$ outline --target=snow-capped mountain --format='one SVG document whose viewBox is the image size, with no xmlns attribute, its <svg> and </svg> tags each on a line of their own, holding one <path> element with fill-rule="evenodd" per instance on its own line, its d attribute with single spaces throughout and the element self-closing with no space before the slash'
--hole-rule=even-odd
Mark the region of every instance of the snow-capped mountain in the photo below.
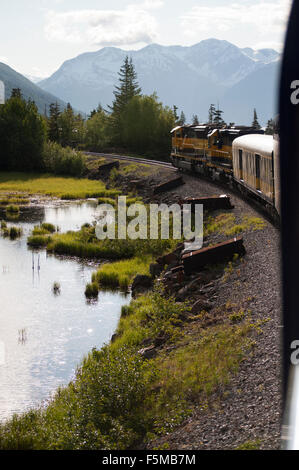
<svg viewBox="0 0 299 470">
<path fill-rule="evenodd" d="M 96 52 L 85 53 L 63 63 L 61 67 L 50 77 L 39 82 L 39 86 L 45 90 L 58 96 L 65 101 L 70 101 L 75 108 L 88 112 L 100 103 L 105 107 L 113 101 L 113 90 L 118 80 L 118 72 L 127 54 L 132 58 L 143 93 L 148 94 L 156 92 L 163 103 L 170 106 L 177 105 L 190 119 L 193 114 L 197 114 L 202 121 L 207 120 L 207 111 L 210 103 L 219 104 L 220 108 L 224 110 L 224 118 L 228 114 L 233 121 L 237 122 L 241 120 L 245 123 L 252 121 L 253 107 L 257 107 L 257 112 L 269 119 L 274 113 L 274 99 L 265 98 L 260 99 L 262 93 L 258 93 L 259 103 L 249 103 L 245 98 L 244 105 L 241 97 L 230 106 L 225 98 L 225 110 L 221 100 L 233 93 L 234 87 L 256 73 L 263 75 L 263 70 L 267 71 L 267 65 L 273 64 L 273 70 L 279 67 L 279 54 L 271 49 L 254 50 L 250 48 L 242 49 L 228 42 L 214 39 L 208 39 L 189 47 L 177 46 L 162 46 L 155 43 L 136 51 L 126 51 L 113 47 L 106 47 Z M 267 72 L 267 78 L 275 82 L 275 72 L 271 78 Z M 247 96 L 253 96 L 250 91 Z M 249 80 L 248 87 L 252 86 Z M 269 89 L 275 88 L 271 85 Z"/>
</svg>

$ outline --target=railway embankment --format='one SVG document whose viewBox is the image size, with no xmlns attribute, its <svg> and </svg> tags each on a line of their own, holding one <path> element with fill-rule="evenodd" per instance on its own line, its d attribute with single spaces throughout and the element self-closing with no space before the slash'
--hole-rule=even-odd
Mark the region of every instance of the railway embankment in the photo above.
<svg viewBox="0 0 299 470">
<path fill-rule="evenodd" d="M 241 347 L 240 360 L 228 374 L 227 380 L 221 381 L 204 400 L 200 391 L 193 399 L 193 406 L 189 416 L 173 429 L 145 444 L 148 448 L 191 449 L 227 449 L 244 448 L 277 449 L 280 444 L 281 407 L 280 373 L 281 355 L 280 349 L 281 319 L 280 266 L 280 239 L 279 230 L 261 216 L 251 205 L 228 190 L 224 190 L 206 181 L 187 175 L 183 175 L 184 185 L 160 194 L 155 194 L 154 188 L 174 175 L 161 172 L 139 180 L 136 189 L 148 202 L 160 202 L 171 203 L 178 202 L 187 197 L 198 197 L 219 195 L 224 192 L 230 196 L 234 209 L 210 212 L 205 218 L 205 235 L 204 246 L 210 246 L 228 239 L 237 234 L 242 235 L 246 253 L 243 257 L 237 257 L 226 264 L 214 264 L 183 280 L 176 271 L 180 259 L 173 256 L 162 278 L 170 294 L 174 295 L 177 302 L 188 301 L 192 309 L 185 316 L 183 334 L 190 348 L 195 347 L 198 339 L 198 355 L 202 354 L 200 348 L 202 336 L 217 327 L 227 328 L 229 323 L 240 326 L 249 324 L 254 328 L 248 333 L 253 343 L 248 350 L 246 343 Z M 130 176 L 118 175 L 118 183 L 125 188 L 131 188 Z M 142 354 L 156 355 L 158 349 L 149 344 Z M 219 354 L 231 355 L 230 347 L 223 349 L 219 348 Z M 184 380 L 184 372 L 174 367 L 174 371 Z M 177 349 L 172 345 L 170 351 Z M 203 377 L 198 376 L 199 383 Z"/>
</svg>

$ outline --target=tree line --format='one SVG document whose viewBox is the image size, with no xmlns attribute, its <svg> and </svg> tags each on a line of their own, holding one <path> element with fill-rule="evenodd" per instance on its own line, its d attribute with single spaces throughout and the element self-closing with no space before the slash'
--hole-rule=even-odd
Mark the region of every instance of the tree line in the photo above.
<svg viewBox="0 0 299 470">
<path fill-rule="evenodd" d="M 115 87 L 112 105 L 106 111 L 100 104 L 86 119 L 68 103 L 65 109 L 61 109 L 57 103 L 51 103 L 48 115 L 40 115 L 34 102 L 24 100 L 20 89 L 13 89 L 11 96 L 4 105 L 0 105 L 0 170 L 43 170 L 61 174 L 81 174 L 84 169 L 84 158 L 80 150 L 105 151 L 115 149 L 144 155 L 167 158 L 171 148 L 170 132 L 173 127 L 186 124 L 186 116 L 182 110 L 179 115 L 177 106 L 169 107 L 162 104 L 155 93 L 149 96 L 142 93 L 132 61 L 127 55 L 118 74 L 118 83 Z M 211 104 L 208 113 L 208 124 L 222 127 L 226 124 L 223 118 L 223 111 Z M 261 129 L 255 109 L 252 125 L 254 129 Z M 199 125 L 199 120 L 197 114 L 192 116 L 192 124 Z M 274 122 L 270 120 L 267 127 L 268 133 L 272 133 Z"/>
</svg>

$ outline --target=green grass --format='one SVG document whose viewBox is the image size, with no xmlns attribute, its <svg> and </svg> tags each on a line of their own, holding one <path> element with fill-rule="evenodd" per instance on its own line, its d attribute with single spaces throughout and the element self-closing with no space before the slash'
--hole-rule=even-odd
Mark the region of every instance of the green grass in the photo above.
<svg viewBox="0 0 299 470">
<path fill-rule="evenodd" d="M 15 214 L 19 213 L 20 209 L 18 205 L 15 205 L 11 204 L 6 207 L 6 213 Z"/>
<path fill-rule="evenodd" d="M 261 445 L 261 441 L 259 440 L 249 440 L 236 447 L 235 450 L 259 450 Z"/>
<path fill-rule="evenodd" d="M 16 197 L 16 196 L 12 194 L 11 196 L 4 197 L 0 199 L 0 205 L 3 206 L 4 206 L 12 204 L 18 204 L 22 205 L 27 204 L 30 202 L 28 198 L 20 196 Z"/>
<path fill-rule="evenodd" d="M 43 223 L 40 225 L 35 226 L 33 230 L 32 229 L 32 234 L 33 236 L 44 235 L 48 235 L 53 233 L 56 232 L 56 228 L 53 224 L 49 223 Z"/>
<path fill-rule="evenodd" d="M 97 272 L 93 273 L 92 281 L 97 283 L 100 288 L 116 288 L 120 287 L 122 290 L 127 291 L 129 286 L 134 278 L 138 274 L 144 274 L 149 275 L 149 265 L 153 259 L 151 256 L 146 256 L 142 258 L 137 257 L 127 260 L 123 260 L 111 263 L 103 264 Z"/>
<path fill-rule="evenodd" d="M 4 237 L 8 237 L 12 240 L 14 240 L 17 238 L 21 237 L 22 233 L 23 233 L 21 227 L 12 226 L 8 228 L 6 225 L 2 227 L 2 223 L 1 226 L 2 233 Z"/>
<path fill-rule="evenodd" d="M 43 194 L 51 196 L 62 197 L 62 196 L 66 199 L 73 199 L 93 197 L 100 197 L 106 194 L 106 189 L 104 183 L 100 181 L 91 180 L 84 178 L 60 177 L 47 174 L 12 172 L 0 172 L 0 192 L 13 192 L 17 191 L 24 192 L 28 194 Z"/>
<path fill-rule="evenodd" d="M 140 257 L 147 255 L 158 256 L 165 252 L 174 248 L 177 244 L 177 240 L 149 240 L 116 239 L 112 240 L 108 239 L 100 240 L 95 236 L 95 228 L 92 226 L 84 226 L 77 232 L 71 231 L 64 233 L 54 233 L 44 244 L 49 252 L 63 255 L 76 256 L 81 258 L 98 259 L 105 259 L 114 260 L 127 259 L 138 256 Z M 35 242 L 34 235 L 28 239 L 30 245 Z"/>
<path fill-rule="evenodd" d="M 51 242 L 51 238 L 49 235 L 47 236 L 41 234 L 37 235 L 32 235 L 27 238 L 27 245 L 33 248 L 38 248 L 45 247 Z"/>
<path fill-rule="evenodd" d="M 209 217 L 204 227 L 204 235 L 208 236 L 215 233 L 221 233 L 227 236 L 234 236 L 240 233 L 247 231 L 252 231 L 261 230 L 266 227 L 266 222 L 262 219 L 258 217 L 248 216 L 250 215 L 244 215 L 240 223 L 237 223 L 236 217 L 231 213 L 224 213 L 214 217 Z"/>
</svg>

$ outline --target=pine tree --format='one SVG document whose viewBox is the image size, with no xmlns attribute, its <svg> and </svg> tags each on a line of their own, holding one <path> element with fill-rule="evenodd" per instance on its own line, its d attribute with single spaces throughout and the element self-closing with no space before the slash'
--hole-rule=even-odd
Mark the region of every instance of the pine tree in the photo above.
<svg viewBox="0 0 299 470">
<path fill-rule="evenodd" d="M 213 124 L 214 122 L 214 120 L 216 109 L 214 104 L 211 104 L 209 110 L 208 118 L 208 122 L 209 124 Z"/>
<path fill-rule="evenodd" d="M 178 108 L 175 104 L 173 107 L 173 111 L 175 122 L 176 123 L 178 123 L 179 119 L 179 117 L 177 113 L 178 109 Z"/>
<path fill-rule="evenodd" d="M 112 105 L 108 107 L 112 111 L 111 118 L 112 134 L 113 138 L 117 143 L 121 143 L 121 137 L 122 133 L 121 124 L 121 118 L 124 111 L 126 107 L 132 98 L 140 95 L 141 89 L 138 84 L 137 77 L 133 63 L 131 58 L 130 59 L 127 55 L 122 66 L 118 74 L 119 76 L 119 85 L 115 87 L 114 93 L 115 98 Z"/>
<path fill-rule="evenodd" d="M 262 129 L 261 128 L 261 127 L 258 121 L 257 113 L 255 107 L 254 110 L 254 116 L 252 124 L 252 128 L 256 130 Z"/>
<path fill-rule="evenodd" d="M 42 155 L 46 134 L 44 119 L 40 115 L 34 102 L 30 100 L 27 101 L 15 94 L 0 107 L 0 170 L 7 170 L 20 171 L 42 169 Z"/>
<path fill-rule="evenodd" d="M 54 103 L 50 104 L 50 115 L 48 123 L 48 137 L 51 141 L 59 143 L 60 141 L 60 128 L 59 124 L 60 110 L 58 103 Z"/>
<path fill-rule="evenodd" d="M 199 120 L 197 115 L 195 115 L 197 114 L 193 115 L 192 120 L 192 124 L 195 125 L 199 125 Z"/>
<path fill-rule="evenodd" d="M 186 117 L 183 111 L 181 111 L 180 116 L 178 123 L 181 127 L 182 126 L 186 123 Z"/>
<path fill-rule="evenodd" d="M 11 92 L 11 98 L 17 98 L 22 99 L 22 93 L 20 88 L 13 88 Z"/>
<path fill-rule="evenodd" d="M 214 118 L 213 122 L 215 125 L 220 127 L 225 125 L 225 122 L 222 117 L 223 111 L 218 108 L 218 109 L 214 111 Z"/>
<path fill-rule="evenodd" d="M 269 135 L 273 135 L 275 130 L 275 123 L 273 119 L 269 119 L 271 120 L 268 120 L 267 125 L 265 132 L 265 134 Z"/>
</svg>

